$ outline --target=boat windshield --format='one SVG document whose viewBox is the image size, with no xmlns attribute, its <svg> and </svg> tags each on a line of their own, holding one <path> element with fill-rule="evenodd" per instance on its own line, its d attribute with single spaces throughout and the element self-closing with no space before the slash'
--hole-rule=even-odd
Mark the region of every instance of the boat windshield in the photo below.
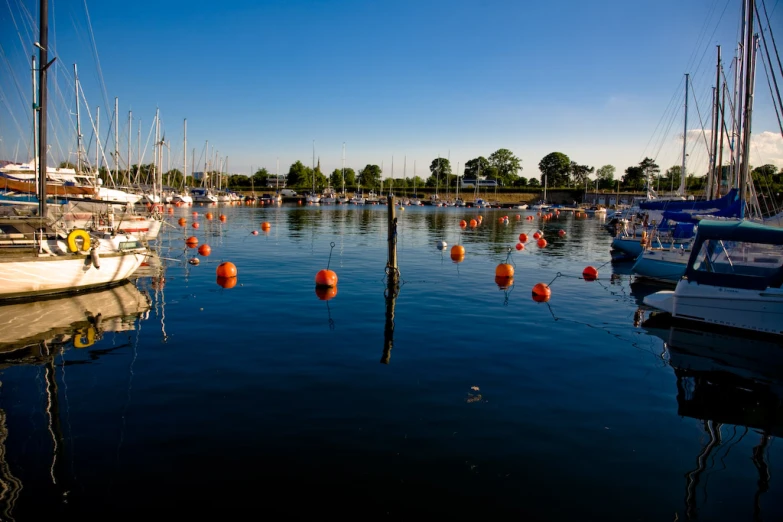
<svg viewBox="0 0 783 522">
<path fill-rule="evenodd" d="M 692 260 L 692 268 L 689 272 L 689 279 L 708 285 L 751 289 L 780 288 L 783 281 L 783 258 L 780 245 L 717 239 L 706 239 L 698 253 Z"/>
</svg>

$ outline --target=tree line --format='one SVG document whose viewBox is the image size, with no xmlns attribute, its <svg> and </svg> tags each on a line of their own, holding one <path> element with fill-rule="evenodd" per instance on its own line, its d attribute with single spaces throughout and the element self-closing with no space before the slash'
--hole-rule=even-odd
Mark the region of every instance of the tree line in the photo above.
<svg viewBox="0 0 783 522">
<path fill-rule="evenodd" d="M 319 165 L 314 168 L 306 166 L 300 160 L 293 163 L 285 175 L 287 186 L 295 189 L 320 191 L 329 186 L 340 192 L 343 186 L 348 190 L 364 189 L 373 190 L 414 189 L 418 187 L 453 189 L 460 178 L 496 180 L 500 187 L 536 188 L 546 184 L 550 189 L 615 190 L 643 190 L 648 179 L 656 191 L 673 191 L 680 187 L 681 165 L 674 165 L 663 171 L 653 159 L 645 157 L 639 164 L 627 167 L 620 179 L 615 179 L 616 168 L 610 163 L 599 168 L 578 163 L 562 152 L 552 152 L 541 159 L 538 165 L 540 176 L 527 178 L 520 175 L 523 169 L 520 160 L 509 149 L 501 148 L 486 157 L 480 156 L 465 163 L 463 173 L 459 176 L 454 172 L 449 158 L 436 157 L 430 163 L 428 177 L 415 176 L 383 179 L 381 166 L 369 164 L 357 171 L 352 168 L 335 169 L 328 175 L 322 172 Z M 266 168 L 261 168 L 251 175 L 207 172 L 208 185 L 240 190 L 256 189 L 262 192 L 267 186 L 267 180 L 271 175 Z M 125 186 L 138 182 L 143 185 L 152 185 L 154 176 L 153 164 L 134 165 L 128 170 L 120 170 L 116 179 L 112 170 L 102 166 L 98 174 L 105 184 Z M 783 170 L 770 163 L 752 169 L 751 175 L 758 188 L 779 200 L 783 191 Z M 173 169 L 163 173 L 163 184 L 170 187 L 201 186 L 204 178 L 196 179 L 190 175 L 185 178 L 180 170 Z M 699 192 L 706 188 L 706 175 L 698 176 L 690 172 L 686 179 L 686 191 Z M 76 168 L 71 162 L 61 162 L 59 167 Z M 722 168 L 722 178 L 727 180 L 729 167 Z"/>
</svg>

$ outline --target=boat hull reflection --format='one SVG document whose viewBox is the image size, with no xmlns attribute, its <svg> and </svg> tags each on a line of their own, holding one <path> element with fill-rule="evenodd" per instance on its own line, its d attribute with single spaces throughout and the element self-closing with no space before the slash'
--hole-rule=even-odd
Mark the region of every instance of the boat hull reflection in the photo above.
<svg viewBox="0 0 783 522">
<path fill-rule="evenodd" d="M 64 343 L 73 340 L 75 347 L 79 348 L 90 346 L 103 332 L 110 331 L 116 332 L 135 329 L 136 319 L 147 313 L 152 306 L 148 295 L 139 291 L 133 283 L 127 282 L 110 288 L 85 292 L 81 294 L 0 305 L 0 354 L 12 352 L 40 344 L 53 342 Z"/>
</svg>

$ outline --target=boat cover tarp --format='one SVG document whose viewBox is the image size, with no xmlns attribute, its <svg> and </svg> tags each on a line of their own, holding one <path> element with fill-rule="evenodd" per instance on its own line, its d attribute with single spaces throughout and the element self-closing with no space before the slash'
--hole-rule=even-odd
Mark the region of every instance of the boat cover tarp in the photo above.
<svg viewBox="0 0 783 522">
<path fill-rule="evenodd" d="M 727 207 L 717 211 L 701 213 L 695 212 L 672 211 L 668 210 L 663 212 L 663 219 L 670 220 L 682 223 L 700 223 L 699 217 L 704 216 L 724 218 L 739 218 L 742 216 L 741 211 L 744 205 L 742 201 L 738 200 Z"/>
<path fill-rule="evenodd" d="M 640 209 L 645 210 L 656 210 L 687 211 L 685 210 L 697 211 L 716 210 L 725 208 L 737 201 L 739 197 L 737 189 L 731 189 L 726 195 L 718 199 L 693 201 L 681 200 L 652 200 L 639 203 Z"/>
</svg>

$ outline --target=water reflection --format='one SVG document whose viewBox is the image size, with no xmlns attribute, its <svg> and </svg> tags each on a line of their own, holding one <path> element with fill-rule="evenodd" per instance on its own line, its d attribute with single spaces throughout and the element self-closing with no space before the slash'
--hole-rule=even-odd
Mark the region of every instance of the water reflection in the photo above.
<svg viewBox="0 0 783 522">
<path fill-rule="evenodd" d="M 0 305 L 0 370 L 13 366 L 26 365 L 40 366 L 43 370 L 44 400 L 42 407 L 46 420 L 46 432 L 50 440 L 51 462 L 47 467 L 49 478 L 59 497 L 66 503 L 69 492 L 66 474 L 65 440 L 60 409 L 61 392 L 58 388 L 58 370 L 70 364 L 62 357 L 69 346 L 78 349 L 89 349 L 91 360 L 113 351 L 118 347 L 100 350 L 93 347 L 108 332 L 119 332 L 135 330 L 137 321 L 148 317 L 151 306 L 150 296 L 145 292 L 141 292 L 131 281 L 118 286 L 73 295 Z M 6 443 L 9 433 L 6 411 L 0 410 L 0 512 L 2 520 L 15 520 L 12 516 L 23 484 L 12 472 L 6 456 Z"/>
<path fill-rule="evenodd" d="M 136 319 L 146 314 L 151 309 L 151 301 L 148 295 L 139 291 L 133 283 L 127 282 L 121 285 L 102 290 L 82 293 L 78 295 L 0 305 L 0 354 L 3 360 L 17 360 L 21 362 L 31 362 L 47 354 L 51 345 L 62 345 L 71 342 L 75 348 L 87 348 L 101 338 L 104 332 L 133 330 Z M 31 356 L 30 361 L 24 359 Z"/>
<path fill-rule="evenodd" d="M 660 317 L 654 316 L 642 323 L 646 330 L 664 340 L 669 363 L 677 379 L 677 402 L 679 415 L 699 420 L 706 438 L 700 452 L 696 455 L 694 468 L 686 474 L 685 495 L 685 512 L 689 520 L 699 517 L 699 486 L 703 478 L 714 469 L 718 452 L 725 451 L 720 461 L 724 465 L 725 455 L 753 430 L 758 440 L 749 457 L 758 472 L 757 486 L 753 501 L 755 520 L 762 520 L 761 500 L 764 493 L 768 491 L 771 476 L 768 462 L 767 449 L 773 437 L 783 436 L 783 343 L 773 339 L 738 337 L 734 335 L 680 326 L 659 327 Z M 703 505 L 707 498 L 707 480 L 702 489 Z M 738 435 L 736 427 L 744 428 Z M 735 427 L 733 431 L 727 425 Z"/>
</svg>

